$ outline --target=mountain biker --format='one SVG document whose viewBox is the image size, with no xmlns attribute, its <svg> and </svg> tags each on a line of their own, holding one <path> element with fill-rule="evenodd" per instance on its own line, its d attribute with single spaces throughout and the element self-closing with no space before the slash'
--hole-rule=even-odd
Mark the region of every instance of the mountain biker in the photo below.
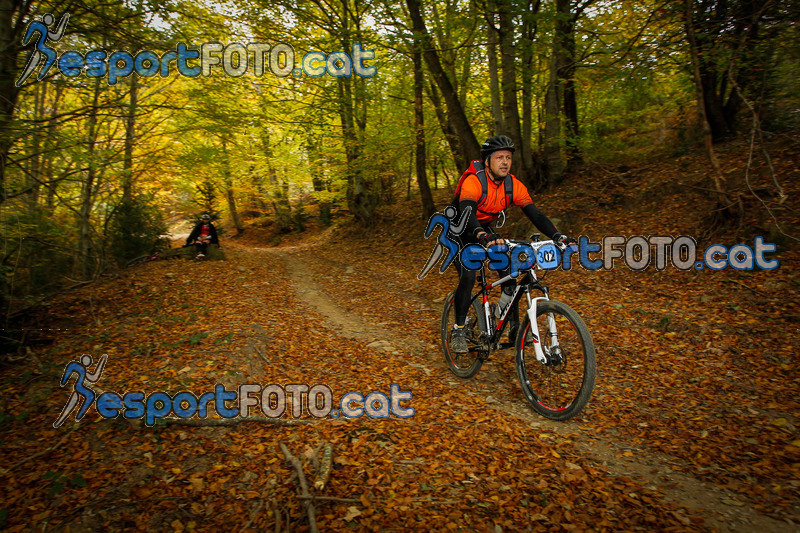
<svg viewBox="0 0 800 533">
<path fill-rule="evenodd" d="M 209 244 L 215 244 L 219 245 L 219 242 L 216 229 L 211 222 L 209 214 L 203 214 L 199 223 L 194 228 L 187 239 L 186 246 L 194 244 L 197 251 L 197 258 L 201 259 L 205 257 L 207 250 Z"/>
<path fill-rule="evenodd" d="M 577 242 L 560 233 L 550 220 L 536 208 L 525 185 L 509 173 L 515 148 L 512 140 L 504 134 L 488 138 L 481 146 L 482 161 L 472 161 L 469 168 L 461 175 L 452 203 L 458 208 L 459 214 L 470 208 L 468 220 L 464 229 L 459 235 L 453 235 L 460 243 L 461 248 L 472 243 L 478 243 L 487 248 L 496 244 L 505 246 L 502 239 L 491 226 L 511 203 L 519 206 L 534 225 L 547 236 L 562 246 Z M 464 267 L 458 256 L 455 260 L 459 274 L 459 282 L 455 294 L 455 325 L 451 340 L 451 347 L 456 354 L 469 352 L 464 327 L 477 272 Z M 515 287 L 515 280 L 510 280 L 502 284 L 501 304 L 510 299 Z M 511 309 L 509 338 L 513 343 L 518 327 L 518 309 Z M 507 275 L 511 269 L 497 271 L 501 277 Z M 498 318 L 502 310 L 499 304 L 496 311 Z"/>
</svg>

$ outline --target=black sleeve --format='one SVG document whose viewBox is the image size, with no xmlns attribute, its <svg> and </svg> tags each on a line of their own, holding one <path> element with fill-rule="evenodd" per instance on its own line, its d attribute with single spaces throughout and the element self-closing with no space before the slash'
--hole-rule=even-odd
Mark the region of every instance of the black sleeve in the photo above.
<svg viewBox="0 0 800 533">
<path fill-rule="evenodd" d="M 198 235 L 200 230 L 200 226 L 196 225 L 188 237 L 186 242 L 187 244 L 191 242 L 192 240 L 196 239 Z"/>
<path fill-rule="evenodd" d="M 214 225 L 210 223 L 209 225 L 210 227 L 210 233 L 212 238 L 211 241 L 212 244 L 219 244 L 219 242 L 216 229 Z"/>
<path fill-rule="evenodd" d="M 530 203 L 522 208 L 524 212 L 534 225 L 549 238 L 552 239 L 555 234 L 559 232 L 557 229 L 549 219 L 549 218 L 536 208 L 534 204 Z"/>
<path fill-rule="evenodd" d="M 477 218 L 477 202 L 473 200 L 463 200 L 459 202 L 459 215 L 464 212 L 466 208 L 471 207 L 471 211 L 468 218 L 462 237 L 469 241 L 477 241 L 476 233 L 483 229 Z"/>
</svg>

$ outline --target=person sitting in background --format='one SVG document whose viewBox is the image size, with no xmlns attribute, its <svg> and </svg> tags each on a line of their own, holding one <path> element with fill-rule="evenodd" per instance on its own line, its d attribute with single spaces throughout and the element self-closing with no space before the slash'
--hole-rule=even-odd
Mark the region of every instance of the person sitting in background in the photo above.
<svg viewBox="0 0 800 533">
<path fill-rule="evenodd" d="M 204 258 L 207 253 L 208 245 L 213 244 L 219 245 L 219 242 L 216 229 L 212 223 L 208 214 L 203 214 L 200 221 L 191 232 L 186 242 L 186 246 L 193 244 L 197 251 L 197 258 Z"/>
</svg>

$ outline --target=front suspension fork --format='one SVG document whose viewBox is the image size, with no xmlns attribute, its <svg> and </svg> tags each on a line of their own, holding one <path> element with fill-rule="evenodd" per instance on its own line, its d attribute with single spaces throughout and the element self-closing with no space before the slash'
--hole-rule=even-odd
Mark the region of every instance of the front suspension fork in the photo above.
<svg viewBox="0 0 800 533">
<path fill-rule="evenodd" d="M 545 296 L 532 298 L 529 291 L 525 291 L 528 302 L 528 308 L 527 312 L 531 329 L 531 334 L 533 338 L 534 350 L 537 361 L 543 364 L 547 364 L 548 360 L 542 347 L 541 342 L 537 319 L 537 305 L 540 300 L 547 301 L 550 299 L 546 292 Z M 558 346 L 558 339 L 555 320 L 552 314 L 548 314 L 548 329 L 550 341 L 549 350 Z"/>
</svg>

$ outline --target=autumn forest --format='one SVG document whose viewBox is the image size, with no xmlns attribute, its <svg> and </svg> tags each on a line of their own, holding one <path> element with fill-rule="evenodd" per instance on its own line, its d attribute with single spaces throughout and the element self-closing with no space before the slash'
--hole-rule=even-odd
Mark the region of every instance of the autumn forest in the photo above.
<svg viewBox="0 0 800 533">
<path fill-rule="evenodd" d="M 411 0 L 189 1 L 177 0 L 0 0 L 0 384 L 0 475 L 6 493 L 0 505 L 0 528 L 12 531 L 168 530 L 311 531 L 788 531 L 800 524 L 800 398 L 797 384 L 800 266 L 800 4 L 794 0 Z M 607 235 L 690 235 L 699 245 L 774 242 L 775 270 L 578 269 L 551 274 L 553 296 L 579 311 L 594 339 L 599 374 L 589 406 L 567 423 L 547 420 L 527 407 L 514 367 L 513 349 L 496 351 L 470 380 L 453 376 L 444 361 L 439 330 L 443 304 L 457 282 L 452 271 L 416 279 L 436 240 L 422 238 L 431 215 L 445 208 L 464 169 L 481 156 L 480 143 L 500 133 L 516 145 L 511 171 L 563 233 L 596 241 Z M 167 417 L 155 425 L 101 415 L 99 403 L 83 419 L 52 427 L 73 389 L 65 367 L 88 353 L 101 381 L 91 391 L 200 393 L 252 383 L 325 383 L 337 398 L 348 391 L 411 390 L 413 417 L 326 419 L 296 416 L 199 424 Z M 220 261 L 195 261 L 180 248 L 202 214 L 208 214 L 220 233 Z M 521 239 L 535 230 L 517 208 L 499 234 Z"/>
</svg>

